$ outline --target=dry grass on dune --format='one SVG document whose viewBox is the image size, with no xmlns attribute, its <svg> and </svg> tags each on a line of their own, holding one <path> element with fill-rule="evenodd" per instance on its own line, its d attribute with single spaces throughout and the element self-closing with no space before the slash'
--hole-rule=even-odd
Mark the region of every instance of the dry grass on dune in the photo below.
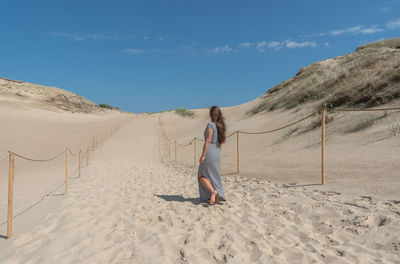
<svg viewBox="0 0 400 264">
<path fill-rule="evenodd" d="M 352 106 L 370 107 L 384 104 L 400 98 L 400 38 L 377 42 L 357 48 L 357 51 L 346 55 L 314 63 L 306 67 L 301 68 L 297 74 L 292 78 L 270 89 L 266 94 L 261 97 L 260 103 L 246 113 L 249 114 L 255 114 L 266 110 L 271 111 L 275 109 L 282 108 L 290 109 L 304 103 L 320 101 L 320 106 L 336 107 L 345 105 Z"/>
<path fill-rule="evenodd" d="M 46 105 L 54 107 L 61 110 L 72 112 L 78 112 L 89 113 L 95 111 L 104 111 L 103 109 L 93 102 L 88 100 L 77 94 L 55 87 L 48 87 L 44 86 L 21 81 L 12 80 L 0 77 L 0 95 L 17 98 L 21 102 L 29 102 L 34 101 Z"/>
</svg>

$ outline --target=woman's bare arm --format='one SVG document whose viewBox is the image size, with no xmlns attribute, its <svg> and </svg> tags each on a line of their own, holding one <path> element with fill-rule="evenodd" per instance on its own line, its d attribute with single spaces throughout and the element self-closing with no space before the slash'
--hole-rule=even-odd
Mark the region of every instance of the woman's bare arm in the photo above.
<svg viewBox="0 0 400 264">
<path fill-rule="evenodd" d="M 205 159 L 205 157 L 207 153 L 212 139 L 213 131 L 211 128 L 207 128 L 207 137 L 204 143 L 203 147 L 203 151 L 199 161 L 201 163 L 203 163 Z"/>
</svg>

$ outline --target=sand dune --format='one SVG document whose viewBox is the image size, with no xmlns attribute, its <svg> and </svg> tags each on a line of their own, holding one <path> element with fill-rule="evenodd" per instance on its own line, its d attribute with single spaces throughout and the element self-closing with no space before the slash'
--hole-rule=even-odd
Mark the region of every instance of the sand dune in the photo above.
<svg viewBox="0 0 400 264">
<path fill-rule="evenodd" d="M 400 241 L 399 154 L 400 111 L 369 113 L 327 113 L 334 120 L 327 125 L 326 185 L 320 185 L 320 128 L 312 128 L 321 118 L 317 115 L 293 127 L 265 135 L 240 135 L 241 173 L 236 175 L 236 136 L 229 138 L 222 150 L 222 176 L 228 200 L 222 205 L 209 206 L 198 202 L 196 169 L 193 165 L 193 145 L 177 148 L 177 162 L 174 161 L 174 144 L 170 156 L 164 143 L 163 128 L 172 142 L 188 143 L 193 137 L 201 138 L 208 119 L 208 109 L 197 109 L 193 117 L 183 117 L 171 112 L 154 115 L 133 115 L 115 111 L 91 111 L 95 105 L 91 102 L 63 90 L 0 79 L 0 90 L 0 151 L 0 263 L 284 263 L 400 263 Z M 89 168 L 83 164 L 81 179 L 77 177 L 77 157 L 70 156 L 70 182 L 68 194 L 64 194 L 65 156 L 46 163 L 34 163 L 17 158 L 15 173 L 13 239 L 5 240 L 6 225 L 8 173 L 7 150 L 36 159 L 46 159 L 69 148 L 75 153 L 86 148 L 94 136 L 100 136 L 113 125 L 130 120 L 120 131 L 101 144 L 91 156 Z M 248 116 L 244 114 L 259 103 L 260 99 L 238 106 L 223 108 L 229 133 L 236 131 L 260 131 L 272 129 L 297 120 L 316 110 L 318 102 L 287 110 L 279 110 Z M 372 122 L 371 126 L 356 131 L 357 126 L 366 120 Z M 201 151 L 201 143 L 197 142 L 197 159 Z M 398 102 L 394 101 L 388 106 L 398 106 Z"/>
<path fill-rule="evenodd" d="M 240 177 L 254 177 L 283 184 L 311 185 L 311 189 L 316 188 L 323 191 L 334 191 L 342 193 L 350 198 L 356 196 L 371 196 L 384 200 L 400 200 L 399 158 L 400 110 L 390 112 L 359 112 L 351 113 L 347 112 L 327 113 L 334 120 L 327 124 L 326 163 L 326 186 L 318 186 L 321 182 L 321 128 L 310 129 L 316 123 L 320 123 L 321 115 L 316 115 L 294 126 L 273 133 L 262 135 L 250 135 L 240 134 Z M 238 130 L 252 132 L 270 130 L 287 124 L 304 117 L 315 111 L 317 104 L 309 104 L 287 111 L 279 110 L 246 117 L 246 112 L 257 104 L 256 100 L 249 103 L 233 107 L 223 108 L 228 128 L 228 134 Z M 204 128 L 209 119 L 207 109 L 197 109 L 193 117 L 182 117 L 173 112 L 163 113 L 161 118 L 168 136 L 172 141 L 176 140 L 181 143 L 187 143 L 194 137 L 203 138 Z M 229 138 L 223 147 L 221 167 L 224 175 L 236 173 L 236 135 Z M 178 163 L 188 167 L 193 166 L 193 145 L 185 147 L 178 146 Z M 372 126 L 356 132 L 351 131 L 367 120 L 373 122 Z M 171 144 L 172 159 L 174 157 L 174 144 Z M 400 106 L 398 102 L 383 107 Z M 201 145 L 197 149 L 197 156 L 201 155 Z M 396 136 L 392 133 L 397 130 Z"/>
<path fill-rule="evenodd" d="M 95 135 L 99 138 L 102 133 L 105 140 L 105 130 L 127 119 L 129 115 L 117 112 L 113 113 L 81 114 L 76 113 L 52 111 L 23 106 L 18 103 L 14 104 L 8 97 L 6 101 L 0 102 L 0 122 L 3 124 L 0 129 L 0 223 L 4 223 L 7 217 L 8 171 L 8 150 L 30 158 L 37 159 L 47 159 L 64 151 L 68 147 L 73 153 L 77 154 L 79 150 L 85 151 Z M 65 154 L 53 161 L 42 163 L 27 161 L 16 157 L 15 164 L 14 205 L 14 215 L 20 214 L 27 208 L 33 205 L 42 197 L 64 182 L 65 176 Z M 78 157 L 69 155 L 70 168 L 69 169 L 71 177 L 77 177 Z M 57 207 L 61 197 L 54 196 L 43 209 L 47 212 L 51 212 L 53 208 Z M 31 227 L 30 221 L 23 221 L 22 230 L 26 224 L 28 231 Z M 6 235 L 4 224 L 1 227 L 1 235 Z"/>
<path fill-rule="evenodd" d="M 337 192 L 307 189 L 300 186 L 286 186 L 268 181 L 234 175 L 223 178 L 228 200 L 224 205 L 209 206 L 198 203 L 197 182 L 194 170 L 175 163 L 169 158 L 163 146 L 162 132 L 156 116 L 140 116 L 129 123 L 94 153 L 91 165 L 83 170 L 83 178 L 71 180 L 70 192 L 65 196 L 50 197 L 39 207 L 16 219 L 15 226 L 15 237 L 11 240 L 0 240 L 0 262 L 11 263 L 237 263 L 399 263 L 400 205 L 397 201 L 383 202 L 375 198 L 363 197 L 349 199 Z M 48 211 L 47 204 L 51 199 L 58 200 L 58 206 Z"/>
</svg>

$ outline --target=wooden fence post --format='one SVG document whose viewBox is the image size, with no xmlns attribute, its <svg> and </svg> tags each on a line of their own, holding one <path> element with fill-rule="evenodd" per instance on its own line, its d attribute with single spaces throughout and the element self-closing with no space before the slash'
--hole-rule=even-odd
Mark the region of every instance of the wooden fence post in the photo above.
<svg viewBox="0 0 400 264">
<path fill-rule="evenodd" d="M 239 140 L 239 131 L 237 131 L 237 174 L 239 174 L 240 170 L 240 155 Z"/>
<path fill-rule="evenodd" d="M 14 157 L 15 155 L 13 151 L 9 156 L 9 178 L 8 197 L 8 210 L 7 229 L 7 239 L 9 239 L 12 237 L 12 233 L 13 207 L 13 194 L 14 174 Z"/>
<path fill-rule="evenodd" d="M 95 147 L 94 140 L 94 136 L 92 139 L 92 150 L 93 152 Z"/>
<path fill-rule="evenodd" d="M 79 177 L 81 177 L 81 149 L 79 152 Z"/>
<path fill-rule="evenodd" d="M 171 155 L 170 152 L 170 147 L 171 143 L 169 139 L 168 140 L 168 145 L 169 157 Z"/>
<path fill-rule="evenodd" d="M 195 138 L 194 141 L 194 167 L 196 167 L 196 157 L 197 155 L 196 150 L 196 146 L 197 138 Z"/>
<path fill-rule="evenodd" d="M 88 167 L 90 152 L 90 147 L 88 147 L 87 150 L 86 160 L 87 166 Z"/>
<path fill-rule="evenodd" d="M 66 148 L 66 168 L 65 183 L 65 193 L 69 192 L 68 191 L 68 154 L 69 150 L 70 149 Z"/>
<path fill-rule="evenodd" d="M 177 147 L 176 141 L 175 139 L 175 148 L 174 146 L 175 154 L 175 161 L 177 161 L 177 150 L 176 145 Z"/>
<path fill-rule="evenodd" d="M 321 138 L 321 171 L 322 181 L 322 185 L 325 184 L 325 140 L 326 124 L 326 108 L 323 108 L 322 111 L 321 129 L 322 133 Z"/>
</svg>

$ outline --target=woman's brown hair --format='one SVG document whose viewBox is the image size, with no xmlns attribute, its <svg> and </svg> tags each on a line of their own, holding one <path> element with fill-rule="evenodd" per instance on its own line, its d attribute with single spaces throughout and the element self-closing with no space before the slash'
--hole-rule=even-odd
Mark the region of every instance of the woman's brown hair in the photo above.
<svg viewBox="0 0 400 264">
<path fill-rule="evenodd" d="M 226 126 L 222 112 L 219 107 L 216 106 L 212 106 L 210 109 L 210 115 L 211 121 L 215 123 L 217 127 L 218 133 L 218 142 L 220 145 L 224 143 L 226 138 L 225 134 L 226 130 Z"/>
</svg>

